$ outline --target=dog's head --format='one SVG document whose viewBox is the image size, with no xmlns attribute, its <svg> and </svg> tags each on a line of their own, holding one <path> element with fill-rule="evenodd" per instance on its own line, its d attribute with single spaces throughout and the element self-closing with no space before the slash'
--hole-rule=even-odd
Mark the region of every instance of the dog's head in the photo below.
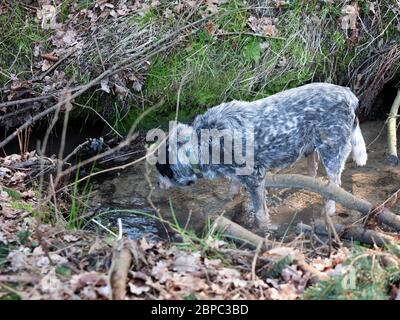
<svg viewBox="0 0 400 320">
<path fill-rule="evenodd" d="M 197 177 L 194 171 L 193 164 L 196 158 L 195 154 L 197 151 L 197 143 L 192 139 L 193 135 L 193 127 L 178 123 L 172 130 L 170 133 L 170 137 L 166 143 L 165 154 L 165 161 L 159 161 L 155 164 L 157 169 L 160 174 L 158 183 L 161 189 L 168 189 L 173 186 L 182 187 L 192 185 L 197 181 Z"/>
</svg>

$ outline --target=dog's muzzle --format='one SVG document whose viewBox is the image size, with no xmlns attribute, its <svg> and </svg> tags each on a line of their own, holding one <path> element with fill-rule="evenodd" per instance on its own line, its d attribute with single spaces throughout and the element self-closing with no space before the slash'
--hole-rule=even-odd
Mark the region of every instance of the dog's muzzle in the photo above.
<svg viewBox="0 0 400 320">
<path fill-rule="evenodd" d="M 195 184 L 197 180 L 197 176 L 195 175 L 192 176 L 187 178 L 181 179 L 178 181 L 173 181 L 167 177 L 160 175 L 159 178 L 158 184 L 160 188 L 166 190 L 174 186 L 185 187 L 185 186 L 189 186 Z"/>
<path fill-rule="evenodd" d="M 172 187 L 173 185 L 172 181 L 167 177 L 160 175 L 159 178 L 158 185 L 160 188 L 161 189 L 166 190 Z"/>
</svg>

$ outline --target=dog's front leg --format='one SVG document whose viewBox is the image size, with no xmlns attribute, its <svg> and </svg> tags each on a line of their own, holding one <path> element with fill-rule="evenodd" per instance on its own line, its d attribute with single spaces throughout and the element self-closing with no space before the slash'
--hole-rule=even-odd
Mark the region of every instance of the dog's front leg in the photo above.
<svg viewBox="0 0 400 320">
<path fill-rule="evenodd" d="M 266 207 L 265 196 L 266 191 L 265 188 L 265 179 L 260 180 L 262 181 L 248 185 L 246 189 L 247 189 L 250 194 L 252 202 L 253 211 L 254 217 L 255 222 L 257 226 L 263 228 L 267 228 L 271 225 L 267 205 Z"/>
<path fill-rule="evenodd" d="M 307 156 L 308 171 L 308 175 L 315 178 L 317 175 L 318 169 L 319 155 L 317 151 L 315 149 L 312 153 Z"/>
</svg>

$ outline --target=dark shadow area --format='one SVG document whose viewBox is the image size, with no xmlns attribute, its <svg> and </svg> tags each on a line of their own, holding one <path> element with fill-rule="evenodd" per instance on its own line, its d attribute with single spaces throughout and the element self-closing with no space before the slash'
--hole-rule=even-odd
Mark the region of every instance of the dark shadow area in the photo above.
<svg viewBox="0 0 400 320">
<path fill-rule="evenodd" d="M 104 133 L 104 123 L 97 121 L 86 120 L 77 118 L 79 119 L 71 119 L 68 124 L 65 147 L 64 150 L 64 156 L 68 155 L 71 152 L 80 144 L 87 140 L 89 138 L 100 138 Z M 49 136 L 47 147 L 46 155 L 50 156 L 54 154 L 58 156 L 61 143 L 61 139 L 63 126 L 62 121 L 59 121 L 54 128 Z M 28 147 L 28 151 L 37 150 L 38 141 L 42 142 L 47 130 L 49 123 L 43 122 L 32 127 L 29 136 Z M 0 156 L 4 156 L 15 153 L 20 154 L 20 148 L 18 138 L 16 138 L 2 149 L 0 149 Z M 9 128 L 7 131 L 4 127 L 0 129 L 0 141 L 2 140 L 12 133 L 17 128 Z"/>
<path fill-rule="evenodd" d="M 375 100 L 373 104 L 370 112 L 366 115 L 360 115 L 360 120 L 365 121 L 386 120 L 390 111 L 393 102 L 396 96 L 398 88 L 398 81 L 391 81 L 386 84 L 382 90 L 378 95 Z"/>
</svg>

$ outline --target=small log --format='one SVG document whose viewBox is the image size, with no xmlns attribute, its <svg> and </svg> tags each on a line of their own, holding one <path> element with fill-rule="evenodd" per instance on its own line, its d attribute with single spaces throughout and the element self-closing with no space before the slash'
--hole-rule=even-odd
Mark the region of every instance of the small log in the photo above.
<svg viewBox="0 0 400 320">
<path fill-rule="evenodd" d="M 238 240 L 249 246 L 253 248 L 258 248 L 259 244 L 262 243 L 261 250 L 267 250 L 271 248 L 273 243 L 270 241 L 261 237 L 258 235 L 248 230 L 236 223 L 222 216 L 219 216 L 214 219 L 214 226 L 219 230 L 226 236 L 235 240 Z"/>
<path fill-rule="evenodd" d="M 363 199 L 356 197 L 333 183 L 327 182 L 320 178 L 314 178 L 296 174 L 267 174 L 266 179 L 266 187 L 303 189 L 320 194 L 326 198 L 330 199 L 342 204 L 344 206 L 349 209 L 359 211 L 364 216 L 369 215 L 375 207 L 369 202 Z M 388 209 L 382 209 L 384 210 L 377 211 L 375 215 L 377 221 L 391 227 L 397 231 L 400 231 L 400 217 L 392 212 Z"/>
<path fill-rule="evenodd" d="M 128 275 L 131 265 L 133 261 L 133 256 L 130 248 L 128 244 L 123 241 L 118 242 L 115 249 L 113 253 L 112 264 L 110 268 L 109 275 L 109 287 L 111 290 L 111 300 L 123 300 L 126 294 L 126 290 Z"/>
<path fill-rule="evenodd" d="M 365 244 L 381 246 L 391 243 L 395 242 L 395 238 L 385 234 L 372 230 L 364 228 L 360 226 L 345 226 L 341 224 L 334 224 L 334 227 L 337 233 L 340 237 L 342 239 L 350 241 L 357 241 L 361 242 Z M 298 224 L 295 228 L 295 232 L 299 234 L 303 233 L 307 235 L 314 233 L 320 236 L 327 237 L 329 236 L 324 222 L 317 222 L 314 227 L 301 223 Z"/>
<path fill-rule="evenodd" d="M 387 144 L 388 152 L 387 160 L 391 166 L 396 166 L 399 164 L 399 160 L 397 152 L 397 133 L 396 120 L 398 112 L 400 105 L 400 89 L 399 89 L 396 97 L 391 108 L 388 118 L 387 140 Z"/>
</svg>

